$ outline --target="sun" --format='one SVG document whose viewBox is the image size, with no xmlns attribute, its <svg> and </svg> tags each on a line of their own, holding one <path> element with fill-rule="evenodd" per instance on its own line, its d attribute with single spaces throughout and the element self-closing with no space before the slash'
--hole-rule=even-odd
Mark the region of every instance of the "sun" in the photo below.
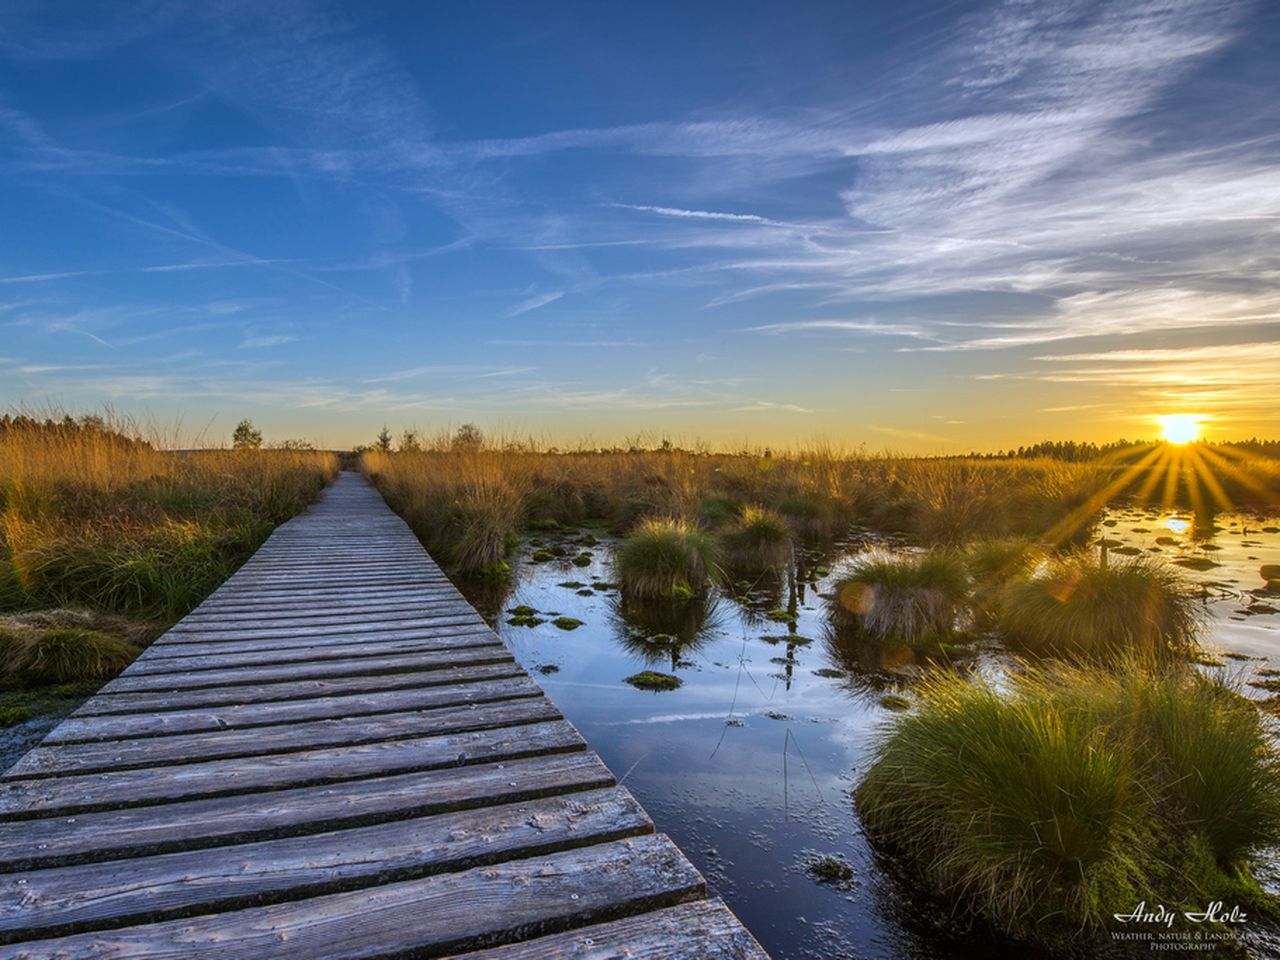
<svg viewBox="0 0 1280 960">
<path fill-rule="evenodd" d="M 1184 445 L 1195 441 L 1199 435 L 1201 418 L 1194 414 L 1170 414 L 1157 417 L 1162 429 L 1163 438 L 1166 442 L 1177 445 Z"/>
</svg>

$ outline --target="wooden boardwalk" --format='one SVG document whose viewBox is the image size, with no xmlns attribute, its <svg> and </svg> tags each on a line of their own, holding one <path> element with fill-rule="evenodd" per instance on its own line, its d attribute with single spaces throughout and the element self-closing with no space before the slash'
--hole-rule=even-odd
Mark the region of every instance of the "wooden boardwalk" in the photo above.
<svg viewBox="0 0 1280 960">
<path fill-rule="evenodd" d="M 363 478 L 347 473 L 308 512 L 280 527 L 244 567 L 0 778 L 0 958 L 342 958 L 467 956 L 471 960 L 590 959 L 768 960 L 761 948 L 721 902 L 707 899 L 702 877 L 601 762 Z"/>
</svg>

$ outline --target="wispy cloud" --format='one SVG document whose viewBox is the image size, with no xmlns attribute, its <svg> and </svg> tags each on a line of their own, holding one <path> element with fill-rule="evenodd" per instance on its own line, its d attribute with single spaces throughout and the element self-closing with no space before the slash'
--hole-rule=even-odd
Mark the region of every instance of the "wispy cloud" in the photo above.
<svg viewBox="0 0 1280 960">
<path fill-rule="evenodd" d="M 277 334 L 273 335 L 265 335 L 247 336 L 239 343 L 239 349 L 261 349 L 273 347 L 295 342 L 298 338 L 292 335 Z"/>
<path fill-rule="evenodd" d="M 793 403 L 781 403 L 763 400 L 756 400 L 751 403 L 732 408 L 733 412 L 782 412 L 806 414 L 816 412 L 813 410 Z"/>
<path fill-rule="evenodd" d="M 784 227 L 786 224 L 759 215 L 676 208 L 661 206 L 615 203 L 607 205 L 614 208 L 650 213 L 669 218 L 716 221 L 733 223 L 756 224 Z"/>
<path fill-rule="evenodd" d="M 559 300 L 565 296 L 565 291 L 559 290 L 533 295 L 522 301 L 507 311 L 505 315 L 509 319 L 541 308 Z"/>
</svg>

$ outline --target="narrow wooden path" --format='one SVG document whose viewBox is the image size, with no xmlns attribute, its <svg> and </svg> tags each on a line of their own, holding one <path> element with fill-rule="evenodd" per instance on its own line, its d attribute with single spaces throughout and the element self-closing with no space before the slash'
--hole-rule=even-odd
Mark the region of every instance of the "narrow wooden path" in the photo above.
<svg viewBox="0 0 1280 960">
<path fill-rule="evenodd" d="M 237 960 L 465 956 L 471 960 L 547 960 L 560 957 L 707 960 L 768 960 L 761 948 L 721 902 L 707 899 L 703 878 L 607 769 L 364 479 L 348 472 L 308 512 L 281 526 L 243 568 L 0 778 L 0 958 L 159 957 Z"/>
</svg>

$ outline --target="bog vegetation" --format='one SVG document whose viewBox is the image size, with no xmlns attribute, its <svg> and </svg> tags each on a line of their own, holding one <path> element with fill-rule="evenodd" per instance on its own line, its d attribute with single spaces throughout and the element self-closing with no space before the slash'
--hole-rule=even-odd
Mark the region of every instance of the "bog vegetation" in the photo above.
<svg viewBox="0 0 1280 960">
<path fill-rule="evenodd" d="M 926 545 L 960 546 L 981 539 L 1019 539 L 1069 544 L 1088 533 L 1092 519 L 1107 502 L 1123 497 L 1183 503 L 1209 511 L 1233 506 L 1280 507 L 1280 464 L 1263 453 L 1204 445 L 1175 455 L 1159 445 L 1131 445 L 1097 459 L 1017 456 L 932 459 L 851 453 L 821 446 L 792 452 L 750 451 L 733 454 L 670 447 L 561 451 L 525 442 L 488 442 L 479 429 L 469 425 L 431 439 L 409 430 L 397 445 L 387 430 L 361 455 L 362 468 L 430 548 L 454 573 L 502 575 L 519 531 L 600 522 L 625 535 L 647 520 L 683 522 L 715 535 L 725 566 L 768 569 L 785 563 L 790 537 L 823 540 L 845 532 L 852 521 Z"/>
<path fill-rule="evenodd" d="M 841 574 L 827 601 L 834 632 L 878 649 L 928 650 L 923 678 L 898 705 L 856 793 L 868 835 L 916 883 L 1023 940 L 1054 941 L 1098 932 L 1112 910 L 1141 900 L 1198 906 L 1215 899 L 1274 909 L 1254 877 L 1255 864 L 1280 840 L 1280 782 L 1272 743 L 1255 707 L 1227 682 L 1206 677 L 1188 665 L 1204 625 L 1201 597 L 1178 570 L 1149 558 L 1105 557 L 1087 545 L 1098 510 L 1116 498 L 1191 506 L 1203 515 L 1231 505 L 1278 509 L 1280 472 L 1271 447 L 1042 445 L 999 457 L 916 459 L 814 448 L 806 451 L 721 453 L 673 448 L 555 451 L 524 443 L 492 443 L 470 426 L 431 439 L 409 430 L 397 442 L 386 427 L 358 464 L 433 553 L 455 575 L 504 580 L 522 533 L 578 530 L 564 559 L 588 567 L 603 527 L 622 538 L 613 553 L 619 609 L 658 646 L 640 651 L 652 666 L 669 659 L 673 672 L 719 598 L 743 585 L 783 576 L 810 545 L 841 537 L 854 525 L 911 547 L 864 556 Z M 336 466 L 332 457 L 293 443 L 271 450 L 248 420 L 237 426 L 233 449 L 174 454 L 124 424 L 93 419 L 49 421 L 0 419 L 0 621 L 0 672 L 27 684 L 98 680 L 124 666 L 163 624 L 184 614 L 250 555 L 272 528 L 314 499 Z M 978 632 L 996 635 L 1020 656 L 1000 683 L 948 670 L 951 651 Z M 680 677 L 647 669 L 625 681 L 670 696 Z M 512 607 L 512 623 L 542 625 L 537 609 Z M 794 614 L 774 609 L 762 617 L 786 623 Z M 531 556 L 536 563 L 561 556 L 548 548 Z M 561 616 L 551 623 L 566 631 L 581 623 Z"/>
<path fill-rule="evenodd" d="M 181 617 L 248 558 L 274 527 L 314 500 L 336 467 L 331 455 L 307 450 L 262 450 L 260 441 L 236 449 L 173 453 L 128 422 L 93 417 L 49 419 L 0 417 L 0 615 L 0 672 L 50 680 L 100 679 L 118 671 L 161 624 Z M 84 612 L 128 616 L 86 620 Z M 62 611 L 42 618 L 23 611 Z M 153 623 L 150 629 L 133 629 L 139 621 Z"/>
<path fill-rule="evenodd" d="M 876 748 L 874 762 L 856 790 L 857 808 L 872 837 L 910 879 L 1008 934 L 1048 944 L 1095 935 L 1106 929 L 1112 914 L 1142 902 L 1198 910 L 1213 901 L 1236 904 L 1259 920 L 1275 916 L 1276 902 L 1258 884 L 1254 871 L 1280 840 L 1280 767 L 1259 713 L 1228 681 L 1134 657 L 1117 671 L 1057 663 L 1016 673 L 1002 690 L 990 682 L 939 671 L 917 686 L 913 710 L 894 716 Z"/>
<path fill-rule="evenodd" d="M 858 528 L 885 536 L 895 548 L 863 555 L 837 577 L 827 599 L 835 644 L 875 651 L 871 664 L 914 663 L 922 680 L 893 698 L 894 713 L 857 791 L 857 807 L 871 839 L 905 879 L 1022 941 L 1058 945 L 1099 935 L 1111 913 L 1143 901 L 1200 908 L 1218 898 L 1274 918 L 1277 907 L 1256 880 L 1255 868 L 1280 841 L 1280 780 L 1274 743 L 1256 706 L 1227 681 L 1198 672 L 1193 664 L 1206 622 L 1201 590 L 1179 568 L 1148 556 L 1107 555 L 1091 542 L 1098 512 L 1113 500 L 1194 508 L 1201 523 L 1228 507 L 1280 508 L 1276 451 L 1266 446 L 1044 445 L 997 457 L 913 459 L 819 450 L 725 454 L 669 448 L 554 453 L 525 444 L 490 444 L 472 428 L 394 449 L 388 433 L 362 457 L 363 469 L 455 574 L 503 577 L 519 533 L 604 525 L 620 537 L 613 565 L 628 623 L 662 637 L 694 638 L 716 596 L 790 569 L 800 551 Z M 1004 642 L 1006 672 L 996 680 L 954 669 L 968 641 L 979 635 Z M 680 678 L 647 670 L 625 681 L 646 690 L 673 690 Z M 632 641 L 641 660 L 678 665 L 678 653 Z"/>
</svg>

